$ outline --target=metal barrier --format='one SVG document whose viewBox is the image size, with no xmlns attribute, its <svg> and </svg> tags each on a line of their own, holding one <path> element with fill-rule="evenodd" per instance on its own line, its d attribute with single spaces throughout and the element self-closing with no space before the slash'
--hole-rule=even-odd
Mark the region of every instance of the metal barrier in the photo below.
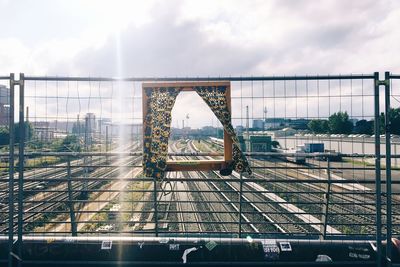
<svg viewBox="0 0 400 267">
<path fill-rule="evenodd" d="M 8 158 L 9 166 L 17 165 L 18 183 L 14 183 L 14 168 L 8 168 L 9 174 L 1 177 L 4 196 L 0 201 L 8 200 L 8 205 L 1 213 L 8 222 L 7 226 L 1 225 L 1 234 L 8 234 L 9 253 L 8 264 L 24 264 L 24 237 L 38 236 L 42 238 L 58 236 L 94 236 L 99 238 L 114 235 L 133 238 L 149 236 L 174 238 L 183 237 L 244 238 L 257 240 L 268 238 L 328 240 L 369 240 L 376 251 L 375 263 L 390 265 L 392 260 L 392 246 L 387 246 L 385 259 L 380 258 L 383 254 L 382 239 L 392 242 L 391 237 L 399 233 L 398 190 L 391 188 L 399 183 L 399 165 L 392 166 L 392 157 L 397 165 L 397 148 L 400 138 L 391 136 L 389 116 L 391 92 L 390 82 L 400 77 L 386 73 L 384 80 L 380 81 L 378 73 L 368 75 L 299 76 L 269 77 L 148 78 L 36 77 L 20 75 L 19 80 L 14 79 L 14 75 L 0 78 L 10 80 L 10 116 L 9 125 L 10 143 L 7 151 L 0 153 L 0 158 Z M 161 182 L 141 176 L 141 84 L 146 81 L 231 81 L 232 93 L 232 120 L 246 139 L 243 143 L 255 174 L 249 177 L 235 173 L 228 177 L 222 176 L 217 172 L 195 172 L 171 173 Z M 170 139 L 171 160 L 219 158 L 221 153 L 217 126 L 200 134 L 183 127 L 183 123 L 171 133 L 178 139 Z M 363 125 L 373 126 L 373 132 L 366 134 L 336 133 L 334 123 L 341 123 L 345 110 L 350 119 L 366 120 Z M 274 151 L 259 151 L 250 141 L 250 135 L 265 135 L 269 133 L 280 146 Z M 327 151 L 305 152 L 284 149 L 306 143 L 323 143 Z M 19 87 L 19 108 L 15 109 L 14 96 L 15 86 Z M 14 131 L 14 109 L 19 112 L 18 131 Z M 380 86 L 385 86 L 385 99 L 380 100 Z M 310 133 L 311 121 L 324 126 L 312 128 L 316 133 Z M 382 122 L 380 111 L 382 105 L 386 113 Z M 382 128 L 385 134 L 385 144 L 381 144 Z M 14 193 L 18 196 L 16 210 L 14 206 Z M 14 144 L 18 144 L 18 153 L 14 153 Z M 381 179 L 381 170 L 385 170 L 385 179 Z M 302 131 L 302 127 L 310 128 L 308 132 Z M 385 192 L 381 192 L 381 185 L 385 185 Z M 331 127 L 330 133 L 323 127 Z"/>
</svg>

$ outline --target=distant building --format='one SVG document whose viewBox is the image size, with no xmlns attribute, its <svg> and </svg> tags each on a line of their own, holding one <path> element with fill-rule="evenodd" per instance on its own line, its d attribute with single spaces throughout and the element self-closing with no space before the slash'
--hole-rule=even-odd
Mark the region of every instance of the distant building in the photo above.
<svg viewBox="0 0 400 267">
<path fill-rule="evenodd" d="M 122 124 L 117 123 L 113 123 L 109 125 L 109 132 L 113 137 L 120 138 L 120 137 L 125 138 L 128 140 L 133 139 L 133 140 L 142 138 L 143 133 L 143 125 L 141 124 L 134 124 L 136 123 L 131 124 L 125 123 L 127 124 L 121 123 Z"/>
<path fill-rule="evenodd" d="M 46 121 L 36 121 L 32 123 L 33 127 L 34 135 L 37 139 L 38 140 L 42 142 L 48 142 L 52 141 L 55 137 L 55 133 L 56 129 L 52 127 L 50 127 L 50 123 Z"/>
<path fill-rule="evenodd" d="M 265 125 L 264 121 L 260 119 L 254 119 L 252 123 L 252 128 L 262 130 L 264 129 L 264 125 Z"/>
<path fill-rule="evenodd" d="M 291 128 L 285 128 L 280 130 L 266 131 L 267 134 L 271 136 L 275 139 L 276 138 L 282 137 L 293 136 L 297 131 Z"/>
<path fill-rule="evenodd" d="M 272 141 L 271 140 L 271 136 L 265 135 L 251 135 L 249 136 L 250 140 L 249 139 L 250 147 L 250 152 L 270 152 L 272 147 L 271 145 Z"/>
<path fill-rule="evenodd" d="M 96 117 L 94 113 L 87 113 L 85 117 L 85 125 L 88 133 L 93 133 L 95 132 L 97 128 L 96 121 Z"/>
<path fill-rule="evenodd" d="M 0 125 L 4 126 L 8 125 L 10 112 L 9 114 L 10 107 L 10 103 L 9 101 L 10 95 L 10 91 L 6 86 L 2 85 L 0 85 Z"/>
<path fill-rule="evenodd" d="M 71 133 L 74 125 L 75 121 L 66 121 L 52 120 L 54 121 L 49 121 L 49 127 L 53 128 L 58 132 L 68 133 L 67 132 Z"/>
<path fill-rule="evenodd" d="M 303 130 L 308 128 L 308 123 L 311 121 L 308 119 L 301 118 L 299 119 L 292 119 L 288 120 L 286 125 L 291 128 L 296 129 L 301 129 Z"/>
<path fill-rule="evenodd" d="M 109 128 L 109 134 L 111 134 L 111 126 L 112 122 L 110 118 L 102 118 L 97 120 L 97 128 L 101 135 L 105 135 L 107 127 Z"/>
<path fill-rule="evenodd" d="M 265 121 L 265 129 L 277 129 L 285 127 L 286 123 L 285 125 L 286 122 L 284 118 L 266 118 Z"/>
<path fill-rule="evenodd" d="M 239 134 L 243 132 L 244 131 L 244 127 L 240 125 L 236 126 L 236 132 Z"/>
<path fill-rule="evenodd" d="M 253 152 L 270 152 L 272 147 L 272 138 L 264 132 L 263 131 L 259 131 L 257 132 L 251 132 L 252 134 L 248 136 L 246 135 L 239 135 L 238 137 L 240 145 L 242 151 Z M 256 133 L 258 134 L 253 134 Z"/>
</svg>

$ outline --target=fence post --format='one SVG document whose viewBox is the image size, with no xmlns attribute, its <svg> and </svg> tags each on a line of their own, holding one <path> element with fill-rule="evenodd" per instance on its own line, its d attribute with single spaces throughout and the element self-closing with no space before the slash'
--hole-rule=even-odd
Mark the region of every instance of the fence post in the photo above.
<svg viewBox="0 0 400 267">
<path fill-rule="evenodd" d="M 322 215 L 322 224 L 323 222 L 322 229 L 321 238 L 323 241 L 326 237 L 327 228 L 328 216 L 329 206 L 329 202 L 331 187 L 331 177 L 330 162 L 330 158 L 328 155 L 327 160 L 327 181 L 326 192 L 324 196 L 324 203 Z"/>
<path fill-rule="evenodd" d="M 376 262 L 377 266 L 380 267 L 381 265 L 382 240 L 381 223 L 381 166 L 380 143 L 380 120 L 379 103 L 380 105 L 379 98 L 379 88 L 380 84 L 379 77 L 379 73 L 375 71 L 374 76 L 374 118 L 375 124 L 374 122 L 375 144 L 375 173 L 376 207 L 376 251 L 377 255 Z"/>
<path fill-rule="evenodd" d="M 23 257 L 22 253 L 23 249 L 23 205 L 24 192 L 23 188 L 24 184 L 24 160 L 25 132 L 24 109 L 24 74 L 20 72 L 19 87 L 19 131 L 19 149 L 18 170 L 19 174 L 18 183 L 18 229 L 17 233 L 18 237 L 18 255 L 21 259 L 17 262 L 19 267 L 22 263 L 21 262 Z"/>
<path fill-rule="evenodd" d="M 392 250 L 391 242 L 392 234 L 392 193 L 391 182 L 392 184 L 391 175 L 391 141 L 390 143 L 391 138 L 390 107 L 390 73 L 385 71 L 385 137 L 386 171 L 386 226 L 387 230 L 386 237 L 387 241 L 386 252 L 386 266 L 390 267 L 392 264 L 391 258 Z"/>
<path fill-rule="evenodd" d="M 13 266 L 13 251 L 14 229 L 14 140 L 15 135 L 14 132 L 14 107 L 15 103 L 14 98 L 14 88 L 15 86 L 14 73 L 11 72 L 9 82 L 10 87 L 9 106 L 10 104 L 9 111 L 9 134 L 10 138 L 9 143 L 9 196 L 8 201 L 9 209 L 8 220 L 9 218 L 8 227 L 8 266 L 11 267 Z"/>
<path fill-rule="evenodd" d="M 77 236 L 77 227 L 74 209 L 73 196 L 72 189 L 73 191 L 71 177 L 71 172 L 70 157 L 68 157 L 67 160 L 67 175 L 68 183 L 67 181 L 68 193 L 68 197 L 70 216 L 71 224 L 71 228 L 72 236 Z"/>
<path fill-rule="evenodd" d="M 108 148 L 109 142 L 108 144 L 109 136 L 109 127 L 107 124 L 106 129 L 105 144 L 106 156 L 107 154 L 106 159 L 106 164 L 110 164 L 109 159 L 108 153 L 109 151 L 109 146 Z"/>
<path fill-rule="evenodd" d="M 240 181 L 239 198 L 239 238 L 243 237 L 242 236 L 242 210 L 243 192 L 243 175 L 241 171 L 240 176 Z"/>
<path fill-rule="evenodd" d="M 154 213 L 155 231 L 155 236 L 158 237 L 158 215 L 157 198 L 157 180 L 158 179 L 154 178 L 154 186 L 153 193 L 154 209 Z"/>
</svg>

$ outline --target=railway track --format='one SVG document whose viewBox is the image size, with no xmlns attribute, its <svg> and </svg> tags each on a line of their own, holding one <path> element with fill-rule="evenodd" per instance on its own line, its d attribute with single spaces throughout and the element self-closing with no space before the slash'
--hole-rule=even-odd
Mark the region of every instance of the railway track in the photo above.
<svg viewBox="0 0 400 267">
<path fill-rule="evenodd" d="M 243 191 L 248 193 L 242 194 L 242 202 L 249 206 L 250 210 L 253 209 L 252 214 L 257 214 L 261 215 L 261 218 L 253 218 L 252 222 L 257 222 L 263 233 L 307 233 L 312 232 L 312 228 L 306 225 L 302 225 L 303 221 L 295 217 L 284 214 L 288 211 L 283 209 L 274 203 L 262 204 L 266 200 L 259 195 L 261 194 L 251 193 L 252 192 L 256 192 L 260 190 L 254 187 L 250 187 L 248 183 L 243 183 Z M 236 201 L 239 201 L 240 189 L 240 183 L 230 182 L 226 181 L 219 183 L 221 188 L 235 192 L 237 196 Z M 223 181 L 225 179 L 219 173 L 214 171 L 212 174 Z M 189 143 L 193 152 L 197 152 L 199 150 L 191 143 Z M 211 158 L 205 157 L 206 160 Z M 292 222 L 294 223 L 287 223 Z"/>
<path fill-rule="evenodd" d="M 375 209 L 374 205 L 375 199 L 369 195 L 362 193 L 371 190 L 358 184 L 351 186 L 353 184 L 332 184 L 330 197 L 329 212 L 329 223 L 340 226 L 353 225 L 363 226 L 363 234 L 374 234 L 375 230 Z M 284 173 L 278 172 L 277 169 L 273 170 L 267 168 L 268 162 L 252 158 L 252 163 L 258 167 L 264 167 L 262 172 L 258 169 L 254 169 L 254 176 L 267 181 L 275 179 L 291 179 L 304 180 L 304 184 L 298 183 L 272 183 L 274 184 L 263 183 L 263 186 L 273 191 L 285 192 L 295 196 L 298 200 L 297 202 L 306 203 L 301 206 L 310 213 L 321 214 L 322 210 L 322 206 L 310 205 L 313 203 L 324 203 L 325 200 L 323 196 L 326 192 L 325 184 L 307 184 L 307 179 L 316 179 L 316 175 L 297 171 L 287 168 Z M 283 169 L 289 165 L 289 167 L 298 167 L 298 165 L 286 162 L 284 163 L 275 159 L 271 159 L 275 167 L 279 166 Z M 394 216 L 394 221 L 400 221 L 399 216 Z M 323 179 L 327 180 L 327 178 L 319 175 L 318 179 Z M 305 192 L 300 194 L 295 192 Z M 385 214 L 383 209 L 383 215 Z"/>
<path fill-rule="evenodd" d="M 363 226 L 363 233 L 374 234 L 375 230 L 375 199 L 369 194 L 371 190 L 358 184 L 337 184 L 333 183 L 331 187 L 329 210 L 329 222 L 338 225 L 354 225 Z M 256 171 L 255 176 L 261 179 L 266 179 L 268 176 L 280 179 L 291 179 L 304 180 L 304 183 L 274 183 L 274 190 L 292 192 L 307 192 L 307 194 L 297 194 L 299 202 L 311 204 L 304 204 L 304 209 L 317 213 L 321 213 L 322 205 L 318 209 L 311 203 L 324 203 L 323 195 L 327 192 L 324 184 L 313 184 L 307 183 L 307 179 L 316 179 L 316 174 L 298 173 L 291 169 L 286 169 L 284 174 L 265 168 L 263 175 Z M 254 159 L 253 164 L 260 167 L 266 167 L 264 162 Z M 283 162 L 273 161 L 275 166 L 286 167 Z M 329 179 L 320 174 L 317 179 L 326 180 Z M 399 216 L 393 215 L 394 222 L 400 220 Z M 294 164 L 285 162 L 292 168 Z M 385 210 L 382 210 L 383 215 L 385 215 Z M 396 204 L 396 199 L 392 201 Z"/>
<path fill-rule="evenodd" d="M 220 234 L 230 232 L 233 230 L 225 224 L 218 223 L 221 221 L 224 222 L 231 222 L 236 228 L 237 224 L 237 218 L 233 215 L 236 211 L 231 206 L 227 205 L 226 199 L 223 198 L 220 193 L 215 192 L 213 188 L 208 183 L 202 182 L 197 182 L 175 181 L 172 186 L 173 197 L 170 201 L 174 201 L 174 205 L 168 205 L 169 208 L 176 207 L 176 210 L 164 212 L 169 213 L 170 229 L 175 229 L 174 224 L 178 226 L 176 233 L 209 233 Z M 177 173 L 178 177 L 193 177 L 195 173 L 193 172 L 187 172 L 183 173 Z M 176 152 L 179 150 L 176 146 L 176 142 L 170 145 L 171 152 Z M 220 203 L 220 205 L 213 205 L 216 203 Z M 180 157 L 174 157 L 174 159 L 178 159 Z M 235 233 L 238 229 L 233 229 Z M 229 204 L 230 199 L 228 199 Z"/>
<path fill-rule="evenodd" d="M 176 191 L 174 191 L 174 198 L 176 202 L 178 219 L 179 223 L 178 224 L 180 232 L 185 233 L 198 233 L 203 232 L 204 228 L 202 224 L 202 220 L 197 212 L 197 208 L 194 201 L 192 196 L 189 190 L 186 182 L 175 182 L 175 187 Z"/>
<path fill-rule="evenodd" d="M 68 213 L 61 211 L 56 211 L 59 207 L 68 202 L 68 197 L 67 192 L 68 188 L 65 181 L 61 182 L 56 180 L 65 179 L 66 177 L 65 171 L 61 168 L 51 172 L 46 176 L 50 182 L 56 182 L 56 185 L 53 186 L 44 190 L 38 190 L 32 189 L 34 182 L 27 183 L 27 185 L 24 184 L 24 194 L 28 193 L 30 199 L 24 200 L 24 215 L 23 220 L 25 224 L 32 223 L 41 218 L 43 214 L 60 213 Z M 93 178 L 104 176 L 110 176 L 119 171 L 120 167 L 100 167 L 89 175 Z M 82 185 L 78 183 L 80 182 L 75 180 L 72 184 L 73 195 L 72 195 L 73 199 L 77 199 L 82 191 Z M 88 182 L 87 189 L 89 191 L 97 188 L 101 183 L 108 182 L 99 180 Z M 71 176 L 78 175 L 85 171 L 85 167 L 79 167 L 71 171 Z M 93 160 L 100 166 L 109 160 L 113 160 L 113 158 L 109 159 L 102 159 L 99 155 L 98 159 Z M 36 172 L 30 172 L 26 180 L 35 180 Z M 127 165 L 131 164 L 134 160 L 138 160 L 139 157 L 133 160 L 118 163 L 120 164 Z M 8 231 L 8 225 L 0 228 L 0 233 Z M 132 145 L 128 145 L 125 150 L 138 147 Z M 8 207 L 4 207 L 2 211 L 6 215 Z M 16 213 L 14 216 L 14 222 L 18 218 Z M 77 160 L 76 163 L 83 162 L 83 160 Z M 14 224 L 14 228 L 16 229 L 16 224 Z M 60 166 L 64 166 L 61 163 Z M 45 172 L 39 172 L 43 174 Z"/>
</svg>

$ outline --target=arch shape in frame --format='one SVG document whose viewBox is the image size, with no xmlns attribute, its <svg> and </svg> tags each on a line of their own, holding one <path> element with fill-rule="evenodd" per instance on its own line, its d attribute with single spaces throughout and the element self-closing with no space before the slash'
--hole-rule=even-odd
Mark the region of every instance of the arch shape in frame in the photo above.
<svg viewBox="0 0 400 267">
<path fill-rule="evenodd" d="M 231 124 L 231 99 L 230 82 L 218 81 L 220 82 L 199 82 L 151 83 L 142 83 L 143 92 L 142 96 L 143 106 L 143 166 L 145 175 L 149 177 L 162 178 L 165 171 L 196 171 L 225 170 L 234 169 L 241 172 L 246 171 L 251 174 L 248 162 L 238 146 L 238 141 Z M 167 161 L 168 151 L 168 141 L 170 133 L 171 117 L 171 112 L 178 94 L 183 91 L 194 91 L 198 93 L 211 109 L 224 126 L 224 160 L 197 160 L 193 161 L 187 160 L 171 161 Z M 224 108 L 220 108 L 219 100 Z"/>
</svg>

